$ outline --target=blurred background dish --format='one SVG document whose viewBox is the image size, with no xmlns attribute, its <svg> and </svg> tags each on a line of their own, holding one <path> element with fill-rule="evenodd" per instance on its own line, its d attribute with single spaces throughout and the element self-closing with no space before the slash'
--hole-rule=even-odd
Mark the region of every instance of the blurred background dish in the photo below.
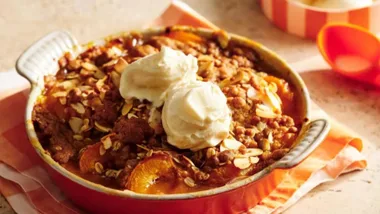
<svg viewBox="0 0 380 214">
<path fill-rule="evenodd" d="M 362 0 L 282 0 L 258 0 L 264 14 L 273 24 L 284 31 L 304 38 L 315 39 L 318 33 L 325 24 L 337 22 L 354 24 L 362 27 L 374 33 L 380 32 L 380 26 L 377 22 L 380 18 L 380 1 Z"/>
</svg>

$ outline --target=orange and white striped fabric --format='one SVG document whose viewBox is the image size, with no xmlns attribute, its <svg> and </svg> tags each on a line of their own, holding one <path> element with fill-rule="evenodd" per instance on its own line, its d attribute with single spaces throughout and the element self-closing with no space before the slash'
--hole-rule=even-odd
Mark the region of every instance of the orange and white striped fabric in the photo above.
<svg viewBox="0 0 380 214">
<path fill-rule="evenodd" d="M 10 73 L 6 78 L 0 78 L 0 111 L 2 115 L 0 123 L 0 191 L 6 198 L 14 210 L 19 214 L 50 213 L 68 214 L 83 213 L 80 209 L 72 204 L 51 181 L 42 166 L 41 161 L 28 141 L 24 124 L 24 113 L 29 90 L 25 81 L 14 73 Z M 246 213 L 264 214 L 281 212 L 296 202 L 314 187 L 324 182 L 333 180 L 341 174 L 365 168 L 367 163 L 361 153 L 362 143 L 360 139 L 356 138 L 344 128 L 332 121 L 332 129 L 327 138 L 309 157 L 296 167 L 288 170 L 275 170 L 267 176 L 259 181 L 258 185 L 273 184 L 277 185 L 262 186 L 265 188 L 271 188 L 268 195 L 261 196 L 259 204 Z M 152 25 L 167 25 L 167 21 L 171 24 L 184 24 L 214 28 L 217 27 L 208 22 L 185 4 L 174 1 L 169 8 L 161 17 L 154 21 Z M 5 81 L 11 79 L 15 89 L 4 89 Z M 324 114 L 322 110 L 315 106 L 314 115 Z"/>
<path fill-rule="evenodd" d="M 328 23 L 337 22 L 351 23 L 352 24 L 358 25 L 367 29 L 374 33 L 380 33 L 380 2 L 375 3 L 370 7 L 341 11 L 336 11 L 330 10 L 328 11 L 320 9 L 315 9 L 290 0 L 258 0 L 263 12 L 268 19 L 275 25 L 284 31 L 301 37 L 315 39 L 318 33 L 323 26 Z"/>
</svg>

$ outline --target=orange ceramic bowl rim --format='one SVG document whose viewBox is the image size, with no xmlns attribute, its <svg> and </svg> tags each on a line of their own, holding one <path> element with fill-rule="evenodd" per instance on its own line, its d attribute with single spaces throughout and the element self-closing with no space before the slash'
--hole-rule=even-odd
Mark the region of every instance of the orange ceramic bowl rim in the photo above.
<svg viewBox="0 0 380 214">
<path fill-rule="evenodd" d="M 241 188 L 248 184 L 257 180 L 271 172 L 273 168 L 270 166 L 259 172 L 249 177 L 230 184 L 208 190 L 188 193 L 159 195 L 135 193 L 129 190 L 120 190 L 109 188 L 87 180 L 67 170 L 55 161 L 52 158 L 45 150 L 40 143 L 37 137 L 31 118 L 34 105 L 43 88 L 40 83 L 34 82 L 22 70 L 19 64 L 21 56 L 16 64 L 16 68 L 19 73 L 30 81 L 32 86 L 31 92 L 27 103 L 26 112 L 26 128 L 29 139 L 32 145 L 43 161 L 51 167 L 57 172 L 65 177 L 78 184 L 92 190 L 110 195 L 122 197 L 127 197 L 144 200 L 175 200 L 188 199 L 211 196 Z M 307 89 L 301 77 L 287 65 L 288 64 L 273 52 L 260 44 L 246 38 L 233 34 L 229 34 L 231 41 L 237 42 L 254 50 L 258 53 L 264 62 L 270 63 L 278 74 L 289 80 L 294 86 L 301 99 L 302 105 L 302 115 L 305 121 L 296 142 L 301 141 L 306 137 L 302 134 L 308 130 L 307 124 L 310 116 L 310 97 Z M 170 29 L 190 32 L 207 37 L 211 37 L 214 31 L 209 29 L 188 27 L 189 26 L 174 26 Z M 160 28 L 150 28 L 145 30 L 137 31 L 145 35 L 153 35 L 165 32 L 166 28 L 158 27 Z M 90 42 L 92 44 L 96 44 L 101 43 L 110 38 L 122 35 L 129 32 L 114 34 L 105 38 L 100 41 Z M 71 35 L 63 30 L 65 34 Z M 73 50 L 78 49 L 78 47 L 74 47 Z"/>
</svg>

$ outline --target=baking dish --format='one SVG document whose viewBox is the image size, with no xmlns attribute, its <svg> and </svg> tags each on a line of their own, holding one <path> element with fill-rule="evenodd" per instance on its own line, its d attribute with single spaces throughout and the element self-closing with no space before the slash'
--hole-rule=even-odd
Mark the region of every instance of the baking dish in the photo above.
<svg viewBox="0 0 380 214">
<path fill-rule="evenodd" d="M 44 86 L 42 77 L 47 74 L 54 74 L 58 69 L 57 61 L 65 52 L 70 51 L 76 55 L 89 46 L 80 46 L 77 42 L 68 32 L 58 31 L 50 34 L 38 41 L 22 54 L 18 60 L 16 66 L 17 71 L 31 83 L 32 88 L 26 110 L 26 125 L 29 138 L 33 146 L 44 161 L 48 172 L 59 187 L 77 204 L 85 209 L 94 213 L 220 213 L 240 213 L 256 205 L 261 198 L 269 193 L 269 185 L 276 185 L 281 179 L 278 172 L 283 169 L 292 167 L 298 164 L 318 146 L 326 135 L 329 129 L 329 123 L 323 119 L 310 121 L 309 95 L 305 86 L 300 77 L 287 66 L 285 62 L 265 47 L 250 40 L 230 33 L 231 40 L 255 50 L 266 64 L 276 71 L 276 75 L 280 76 L 293 84 L 301 99 L 302 113 L 304 121 L 296 146 L 280 160 L 256 174 L 245 179 L 217 188 L 205 191 L 183 194 L 161 195 L 138 194 L 128 190 L 122 191 L 109 188 L 88 181 L 68 171 L 52 159 L 42 147 L 37 137 L 31 120 L 33 107 Z M 175 28 L 194 33 L 206 37 L 211 37 L 214 32 L 204 29 L 179 26 L 175 26 Z M 167 28 L 152 28 L 140 32 L 145 36 L 155 35 L 164 32 Z M 259 179 L 270 173 L 271 179 L 266 179 L 267 182 L 259 182 Z M 97 40 L 90 44 L 102 44 L 105 40 Z"/>
</svg>

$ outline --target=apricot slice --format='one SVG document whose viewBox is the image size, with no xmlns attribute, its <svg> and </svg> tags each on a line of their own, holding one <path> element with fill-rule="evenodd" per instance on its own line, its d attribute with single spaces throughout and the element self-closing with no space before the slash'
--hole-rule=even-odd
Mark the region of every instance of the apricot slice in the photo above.
<svg viewBox="0 0 380 214">
<path fill-rule="evenodd" d="M 204 41 L 203 38 L 195 34 L 187 32 L 181 31 L 171 31 L 173 32 L 169 32 L 167 36 L 171 38 L 185 43 L 190 41 L 193 42 L 198 43 L 202 43 Z"/>
<path fill-rule="evenodd" d="M 126 188 L 130 190 L 138 193 L 157 194 L 169 194 L 181 192 L 186 192 L 187 190 L 183 182 L 178 179 L 177 178 L 175 171 L 176 170 L 175 165 L 170 155 L 166 154 L 157 154 L 145 159 L 138 164 L 134 169 L 130 175 L 126 184 Z"/>
<path fill-rule="evenodd" d="M 97 162 L 101 164 L 105 163 L 106 162 L 106 158 L 103 154 L 103 157 L 100 153 L 100 148 L 102 145 L 101 141 L 97 143 L 92 145 L 87 146 L 80 157 L 79 162 L 80 171 L 83 173 L 95 172 L 95 165 Z"/>
</svg>

